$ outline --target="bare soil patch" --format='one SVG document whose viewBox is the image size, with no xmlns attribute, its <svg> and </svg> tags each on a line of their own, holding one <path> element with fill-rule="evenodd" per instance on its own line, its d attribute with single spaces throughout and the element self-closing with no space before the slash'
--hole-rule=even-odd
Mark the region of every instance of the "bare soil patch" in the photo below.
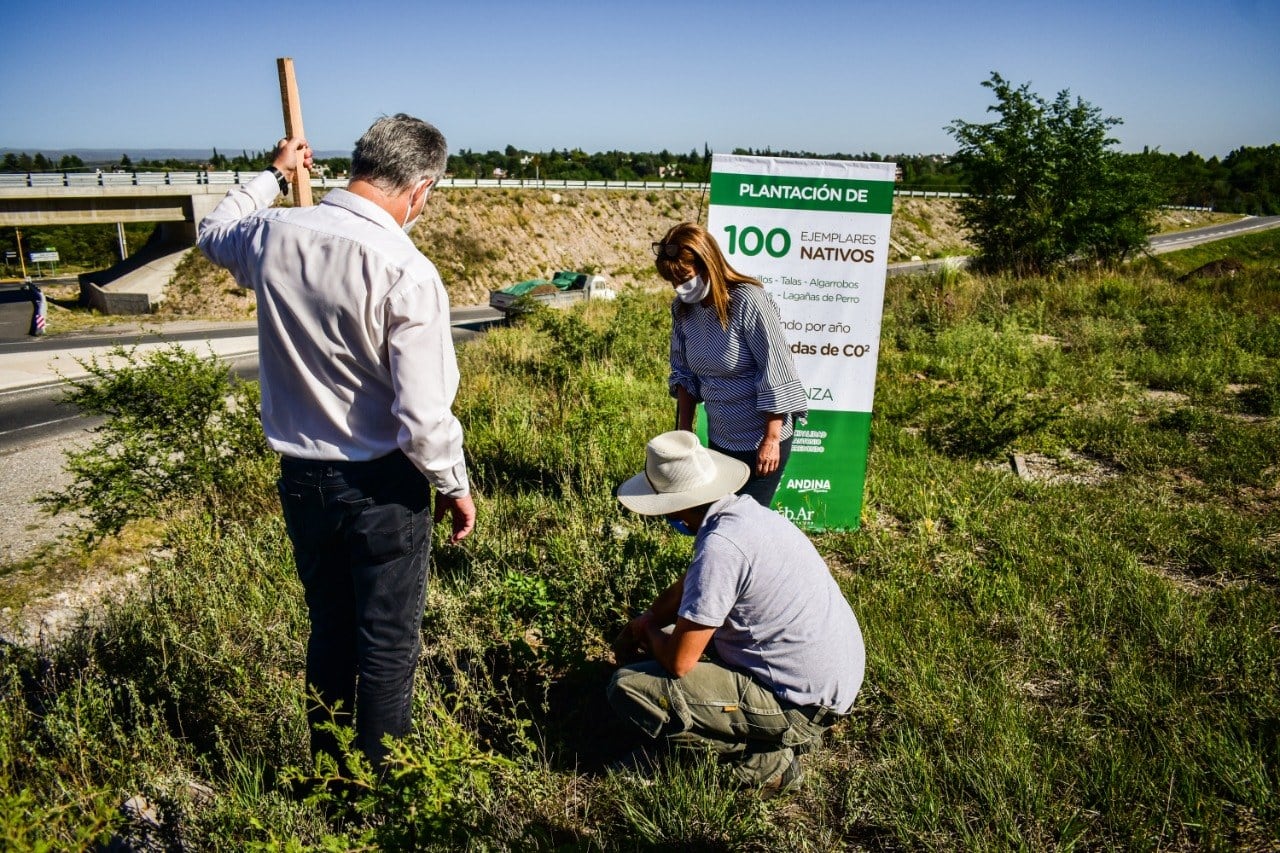
<svg viewBox="0 0 1280 853">
<path fill-rule="evenodd" d="M 1118 476 L 1118 471 L 1100 461 L 1074 451 L 1066 450 L 1052 456 L 1038 453 L 1018 453 L 1012 455 L 1006 467 L 997 463 L 990 463 L 989 467 L 1008 470 L 1025 480 L 1053 485 L 1066 483 L 1096 485 Z"/>
</svg>

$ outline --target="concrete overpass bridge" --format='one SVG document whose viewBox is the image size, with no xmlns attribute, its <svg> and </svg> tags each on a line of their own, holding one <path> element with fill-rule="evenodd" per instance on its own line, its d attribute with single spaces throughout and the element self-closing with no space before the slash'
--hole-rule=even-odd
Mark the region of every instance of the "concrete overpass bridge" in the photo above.
<svg viewBox="0 0 1280 853">
<path fill-rule="evenodd" d="M 195 224 L 219 202 L 230 186 L 250 181 L 258 172 L 203 172 L 58 173 L 0 174 L 0 226 L 74 225 L 143 222 L 182 223 L 172 229 L 176 238 L 184 237 L 194 244 Z M 346 181 L 313 179 L 313 188 L 345 186 Z"/>
<path fill-rule="evenodd" d="M 31 227 L 43 225 L 116 224 L 121 255 L 125 260 L 110 269 L 83 274 L 79 277 L 81 300 L 108 314 L 150 313 L 163 298 L 164 288 L 185 251 L 195 244 L 197 223 L 218 204 L 231 186 L 251 180 L 260 172 L 200 172 L 74 173 L 0 174 L 0 227 Z M 146 247 L 129 258 L 123 235 L 123 223 L 157 223 L 159 232 Z M 333 186 L 347 183 L 314 179 L 312 185 Z"/>
<path fill-rule="evenodd" d="M 122 226 L 126 223 L 157 223 L 160 232 L 149 246 L 110 269 L 80 275 L 81 299 L 107 314 L 150 313 L 163 297 L 163 290 L 186 249 L 195 244 L 197 223 L 217 205 L 230 187 L 254 179 L 260 171 L 202 171 L 61 173 L 0 173 L 0 227 L 29 227 L 47 225 L 116 224 L 122 258 L 127 255 Z M 444 178 L 439 186 L 464 189 L 483 188 L 647 190 L 706 190 L 706 184 L 680 181 L 603 181 L 551 179 Z M 312 177 L 312 191 L 347 186 L 346 179 Z M 897 190 L 899 195 L 955 196 L 960 193 Z"/>
<path fill-rule="evenodd" d="M 183 223 L 174 233 L 185 233 L 193 244 L 195 224 L 219 202 L 230 186 L 245 183 L 258 175 L 259 171 L 175 171 L 165 172 L 33 173 L 0 173 L 0 227 L 13 226 L 103 224 L 134 222 Z M 458 179 L 446 177 L 439 182 L 439 187 L 470 188 L 582 189 L 705 189 L 704 184 L 673 181 L 600 181 L 549 179 Z M 347 186 L 346 178 L 312 177 L 312 191 Z"/>
</svg>

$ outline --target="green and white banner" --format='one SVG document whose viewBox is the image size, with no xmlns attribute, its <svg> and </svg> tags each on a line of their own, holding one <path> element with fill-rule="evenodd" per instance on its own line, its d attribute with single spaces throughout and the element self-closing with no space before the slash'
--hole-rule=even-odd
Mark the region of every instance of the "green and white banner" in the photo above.
<svg viewBox="0 0 1280 853">
<path fill-rule="evenodd" d="M 857 528 L 860 523 L 889 244 L 895 168 L 893 163 L 816 160 L 715 154 L 713 158 L 708 226 L 734 268 L 761 281 L 777 302 L 791 349 L 809 399 L 808 422 L 796 425 L 791 455 L 773 506 L 801 527 L 816 530 Z"/>
</svg>

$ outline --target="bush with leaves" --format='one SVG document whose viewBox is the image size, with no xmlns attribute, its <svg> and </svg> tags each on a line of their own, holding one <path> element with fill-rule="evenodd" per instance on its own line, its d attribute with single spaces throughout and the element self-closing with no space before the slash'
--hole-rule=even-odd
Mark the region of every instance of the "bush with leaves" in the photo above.
<svg viewBox="0 0 1280 853">
<path fill-rule="evenodd" d="M 136 348 L 115 347 L 106 358 L 94 357 L 80 363 L 89 375 L 72 381 L 65 399 L 86 415 L 106 417 L 88 448 L 67 452 L 66 467 L 74 479 L 65 490 L 43 495 L 37 499 L 49 512 L 80 511 L 85 514 L 85 536 L 91 541 L 115 534 L 134 519 L 166 517 L 174 506 L 193 497 L 211 502 L 238 492 L 246 477 L 260 476 L 272 456 L 258 421 L 258 384 L 236 380 L 227 365 L 201 356 L 175 343 L 144 354 Z M 263 465 L 244 465 L 259 460 Z"/>
<path fill-rule="evenodd" d="M 961 201 L 960 211 L 978 249 L 977 265 L 987 271 L 1010 271 L 1020 274 L 1040 274 L 1075 258 L 1113 263 L 1140 249 L 1153 229 L 1149 223 L 1161 199 L 1144 161 L 1114 151 L 1107 131 L 1122 120 L 1103 116 L 1098 108 L 1064 90 L 1050 103 L 1029 90 L 1029 83 L 1015 87 L 995 72 L 982 85 L 994 91 L 997 103 L 987 109 L 998 114 L 999 120 L 987 124 L 955 120 L 948 128 L 960 145 L 955 156 L 968 178 L 970 195 Z"/>
</svg>

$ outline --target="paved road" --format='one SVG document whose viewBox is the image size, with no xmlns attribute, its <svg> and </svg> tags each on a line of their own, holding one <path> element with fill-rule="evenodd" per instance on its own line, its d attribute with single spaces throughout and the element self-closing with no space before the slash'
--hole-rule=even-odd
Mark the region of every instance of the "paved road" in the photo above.
<svg viewBox="0 0 1280 853">
<path fill-rule="evenodd" d="M 1182 249 L 1212 241 L 1242 235 L 1248 233 L 1280 227 L 1280 215 L 1267 217 L 1252 217 L 1235 222 L 1167 234 L 1153 236 L 1148 241 L 1152 252 L 1156 254 Z"/>
<path fill-rule="evenodd" d="M 130 325 L 112 331 L 32 338 L 25 335 L 17 341 L 0 341 L 0 454 L 52 436 L 83 429 L 88 425 L 75 409 L 62 401 L 64 379 L 86 375 L 79 361 L 106 357 L 115 345 L 135 347 L 141 352 L 178 343 L 226 360 L 240 376 L 253 379 L 257 374 L 257 350 L 256 329 L 253 323 L 219 324 L 180 321 L 163 326 Z M 456 343 L 474 336 L 503 317 L 499 312 L 480 306 L 456 308 L 453 313 L 453 336 Z"/>
<path fill-rule="evenodd" d="M 1252 217 L 1231 223 L 1154 236 L 1148 240 L 1153 253 L 1167 252 L 1246 233 L 1280 227 L 1280 216 Z M 11 342 L 33 340 L 28 335 L 31 317 L 31 306 L 28 291 L 21 284 L 0 284 L 0 345 Z M 454 327 L 466 328 L 478 323 L 492 322 L 498 315 L 484 307 L 454 309 Z M 888 273 L 891 277 L 930 270 L 943 262 L 934 260 L 890 265 Z M 0 388 L 5 387 L 0 377 Z M 61 336 L 55 336 L 60 340 L 67 340 Z"/>
</svg>

